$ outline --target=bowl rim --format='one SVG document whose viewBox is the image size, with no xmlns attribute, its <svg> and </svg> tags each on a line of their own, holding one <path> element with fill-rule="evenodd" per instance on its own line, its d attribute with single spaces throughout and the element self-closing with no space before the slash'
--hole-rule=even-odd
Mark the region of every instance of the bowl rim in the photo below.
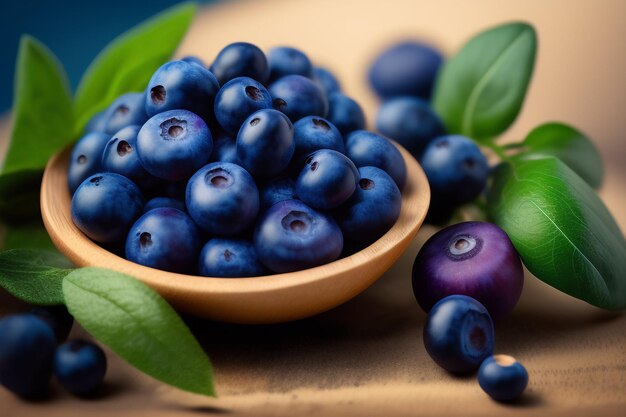
<svg viewBox="0 0 626 417">
<path fill-rule="evenodd" d="M 168 291 L 238 295 L 267 292 L 308 285 L 314 282 L 330 280 L 337 276 L 347 274 L 357 265 L 367 262 L 374 262 L 386 256 L 395 247 L 413 239 L 427 214 L 430 198 L 430 190 L 426 176 L 419 164 L 401 145 L 391 141 L 400 152 L 407 166 L 407 180 L 402 192 L 402 204 L 400 216 L 394 225 L 383 236 L 367 247 L 353 254 L 316 267 L 292 272 L 252 277 L 234 278 L 209 277 L 176 273 L 156 269 L 131 262 L 93 242 L 76 227 L 71 219 L 71 199 L 67 186 L 56 192 L 50 189 L 51 175 L 61 175 L 62 183 L 67 184 L 67 166 L 73 144 L 54 154 L 49 160 L 44 171 L 40 193 L 41 213 L 45 227 L 53 243 L 59 251 L 79 267 L 90 266 L 108 268 L 130 275 L 155 288 Z M 412 209 L 418 214 L 413 220 L 402 225 L 399 219 L 410 214 L 406 202 L 410 197 L 415 198 L 417 208 Z M 61 235 L 56 225 L 59 215 L 76 239 L 69 239 Z M 68 201 L 66 212 L 53 213 L 52 208 L 63 208 L 63 200 Z M 63 167 L 61 174 L 54 173 Z"/>
</svg>

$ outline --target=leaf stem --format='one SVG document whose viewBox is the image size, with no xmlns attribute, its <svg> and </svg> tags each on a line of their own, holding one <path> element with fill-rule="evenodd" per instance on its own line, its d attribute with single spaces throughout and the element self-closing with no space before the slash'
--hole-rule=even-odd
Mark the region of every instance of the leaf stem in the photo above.
<svg viewBox="0 0 626 417">
<path fill-rule="evenodd" d="M 481 144 L 489 148 L 503 161 L 508 161 L 509 159 L 505 152 L 505 149 L 501 146 L 489 141 L 486 141 L 482 143 Z"/>
</svg>

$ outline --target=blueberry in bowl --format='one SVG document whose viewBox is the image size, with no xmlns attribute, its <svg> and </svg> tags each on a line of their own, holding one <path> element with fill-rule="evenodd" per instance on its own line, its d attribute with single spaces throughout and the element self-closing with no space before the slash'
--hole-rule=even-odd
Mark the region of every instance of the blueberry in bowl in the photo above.
<svg viewBox="0 0 626 417">
<path fill-rule="evenodd" d="M 388 138 L 366 131 L 363 111 L 355 100 L 342 93 L 335 75 L 312 64 L 309 58 L 295 47 L 274 48 L 267 55 L 253 44 L 239 42 L 225 47 L 209 67 L 193 56 L 165 63 L 156 70 L 142 94 L 124 95 L 102 113 L 94 114 L 83 139 L 50 160 L 41 185 L 41 215 L 55 245 L 78 266 L 100 266 L 126 273 L 153 287 L 179 310 L 218 320 L 246 323 L 264 323 L 293 320 L 325 311 L 355 296 L 382 275 L 404 251 L 424 219 L 430 196 L 426 175 L 404 149 Z M 106 133 L 111 111 L 119 129 Z"/>
</svg>

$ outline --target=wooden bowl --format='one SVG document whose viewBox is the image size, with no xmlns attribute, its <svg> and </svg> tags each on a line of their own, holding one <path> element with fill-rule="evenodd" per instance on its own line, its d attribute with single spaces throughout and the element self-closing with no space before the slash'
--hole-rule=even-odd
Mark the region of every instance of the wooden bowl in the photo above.
<svg viewBox="0 0 626 417">
<path fill-rule="evenodd" d="M 133 276 L 156 290 L 178 310 L 198 316 L 232 323 L 269 323 L 289 321 L 307 317 L 328 310 L 345 302 L 363 291 L 380 277 L 402 254 L 416 234 L 426 215 L 430 199 L 430 190 L 425 174 L 414 158 L 398 144 L 407 166 L 407 182 L 404 189 L 401 213 L 395 225 L 382 237 L 370 246 L 355 254 L 321 266 L 296 272 L 249 278 L 211 278 L 171 273 L 139 265 L 124 259 L 104 249 L 84 235 L 74 224 L 71 217 L 71 200 L 67 185 L 67 169 L 71 147 L 50 158 L 44 173 L 41 189 L 41 212 L 45 226 L 55 246 L 77 266 L 93 266 L 107 268 Z"/>
</svg>

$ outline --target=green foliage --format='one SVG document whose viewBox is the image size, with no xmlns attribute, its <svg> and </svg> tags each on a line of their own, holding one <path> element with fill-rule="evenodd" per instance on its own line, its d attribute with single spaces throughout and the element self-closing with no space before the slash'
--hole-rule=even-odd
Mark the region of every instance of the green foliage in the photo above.
<svg viewBox="0 0 626 417">
<path fill-rule="evenodd" d="M 74 271 L 64 279 L 63 288 L 66 304 L 70 312 L 81 325 L 95 337 L 139 370 L 163 382 L 187 391 L 210 396 L 214 395 L 212 366 L 208 358 L 185 324 L 176 313 L 156 292 L 132 277 L 109 270 L 97 268 L 83 268 Z"/>
<path fill-rule="evenodd" d="M 534 66 L 536 51 L 536 34 L 532 27 L 524 23 L 508 23 L 483 32 L 473 38 L 455 55 L 445 64 L 439 77 L 433 94 L 433 106 L 444 121 L 449 132 L 461 134 L 480 141 L 489 140 L 505 131 L 517 117 L 523 103 Z"/>
<path fill-rule="evenodd" d="M 540 159 L 526 160 L 502 164 L 493 176 L 494 182 L 489 192 L 488 209 L 491 218 L 507 232 L 527 268 L 536 276 L 553 287 L 596 306 L 608 309 L 626 309 L 626 241 L 614 219 L 590 186 L 563 162 L 553 156 Z"/>
<path fill-rule="evenodd" d="M 7 250 L 0 253 L 0 286 L 14 296 L 30 304 L 43 305 L 56 305 L 63 304 L 62 281 L 72 270 L 67 260 L 58 253 L 32 250 Z"/>
<path fill-rule="evenodd" d="M 535 159 L 547 155 L 556 157 L 565 163 L 586 181 L 592 187 L 596 188 L 601 185 L 603 178 L 603 166 L 600 154 L 592 142 L 582 133 L 576 129 L 563 123 L 551 122 L 539 126 L 530 132 L 522 144 L 526 149 L 519 157 L 526 159 Z"/>
</svg>

